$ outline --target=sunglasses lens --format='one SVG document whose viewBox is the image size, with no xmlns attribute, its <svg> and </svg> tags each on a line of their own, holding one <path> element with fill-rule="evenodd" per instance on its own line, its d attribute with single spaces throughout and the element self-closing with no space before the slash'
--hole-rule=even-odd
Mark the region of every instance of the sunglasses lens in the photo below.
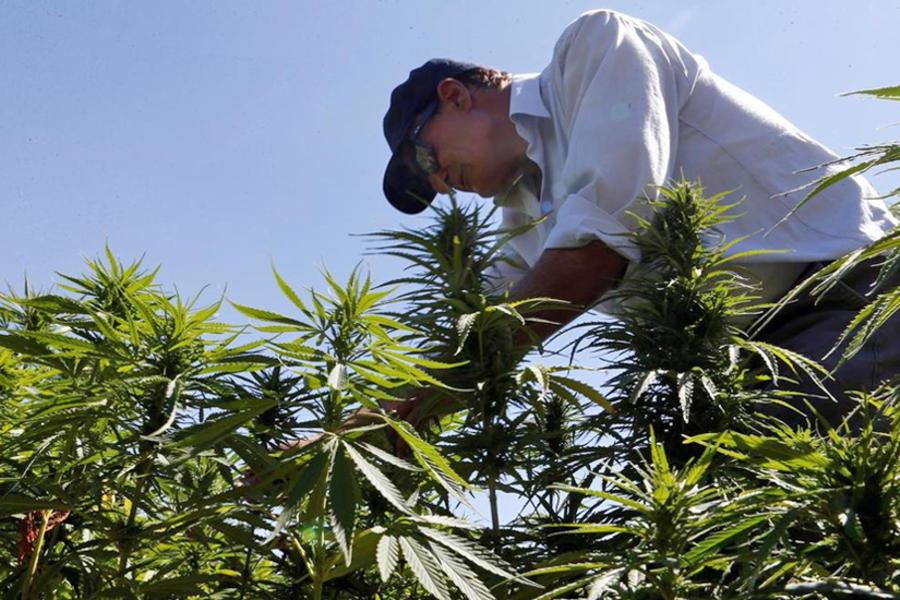
<svg viewBox="0 0 900 600">
<path fill-rule="evenodd" d="M 417 141 L 415 145 L 415 155 L 417 164 L 424 170 L 426 174 L 430 175 L 435 173 L 439 170 L 439 166 L 432 150 L 430 147 Z"/>
</svg>

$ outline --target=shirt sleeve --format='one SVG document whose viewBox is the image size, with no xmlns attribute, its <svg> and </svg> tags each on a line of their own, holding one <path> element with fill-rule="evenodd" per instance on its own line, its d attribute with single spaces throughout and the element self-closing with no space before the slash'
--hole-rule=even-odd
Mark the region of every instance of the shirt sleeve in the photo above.
<svg viewBox="0 0 900 600">
<path fill-rule="evenodd" d="M 631 261 L 640 260 L 639 252 L 628 235 L 637 225 L 630 213 L 647 216 L 650 210 L 646 200 L 656 198 L 657 188 L 671 179 L 677 146 L 679 112 L 689 94 L 700 64 L 683 46 L 648 23 L 609 11 L 598 11 L 581 16 L 565 31 L 554 51 L 554 59 L 546 72 L 553 87 L 549 97 L 552 112 L 558 114 L 567 149 L 560 182 L 554 182 L 557 206 L 556 223 L 547 238 L 545 248 L 579 247 L 597 238 Z"/>
</svg>

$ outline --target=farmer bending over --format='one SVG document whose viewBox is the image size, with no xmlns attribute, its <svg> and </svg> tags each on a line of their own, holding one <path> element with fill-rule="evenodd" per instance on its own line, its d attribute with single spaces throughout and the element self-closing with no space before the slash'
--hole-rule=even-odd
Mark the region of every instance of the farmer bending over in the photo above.
<svg viewBox="0 0 900 600">
<path fill-rule="evenodd" d="M 728 240 L 749 236 L 729 251 L 788 250 L 747 256 L 739 264 L 761 283 L 761 301 L 776 301 L 800 279 L 836 258 L 880 238 L 898 223 L 865 179 L 855 175 L 832 186 L 781 223 L 806 192 L 789 193 L 834 170 L 799 171 L 837 159 L 836 155 L 795 127 L 763 102 L 713 73 L 706 61 L 648 22 L 604 9 L 579 16 L 561 35 L 549 65 L 537 74 L 517 75 L 445 59 L 430 60 L 415 70 L 392 93 L 383 129 L 392 153 L 383 181 L 384 194 L 393 206 L 407 215 L 422 212 L 437 194 L 453 189 L 491 198 L 502 210 L 503 228 L 517 228 L 542 218 L 542 222 L 509 242 L 507 251 L 523 268 L 504 267 L 497 277 L 510 284 L 513 298 L 552 297 L 588 309 L 621 280 L 642 257 L 627 234 L 637 228 L 631 213 L 647 217 L 658 187 L 679 177 L 700 181 L 709 195 L 733 189 L 743 200 L 738 218 L 720 226 Z M 761 334 L 762 339 L 818 359 L 831 347 L 850 318 L 857 312 L 877 270 L 868 265 L 851 274 L 841 292 L 814 305 L 803 301 Z M 895 316 L 870 345 L 835 373 L 834 389 L 869 389 L 900 370 L 900 344 L 883 341 L 900 337 L 900 316 Z M 577 314 L 570 311 L 553 315 L 559 325 L 533 325 L 536 334 L 544 338 Z"/>
</svg>

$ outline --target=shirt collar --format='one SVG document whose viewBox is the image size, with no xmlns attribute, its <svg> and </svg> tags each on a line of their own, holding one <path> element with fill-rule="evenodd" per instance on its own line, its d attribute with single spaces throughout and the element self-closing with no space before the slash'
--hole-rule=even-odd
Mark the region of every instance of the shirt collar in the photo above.
<svg viewBox="0 0 900 600">
<path fill-rule="evenodd" d="M 529 74 L 517 74 L 512 76 L 509 114 L 512 116 L 521 114 L 547 118 L 551 116 L 544 103 L 540 91 L 540 73 L 531 73 Z"/>
<path fill-rule="evenodd" d="M 541 94 L 540 73 L 513 75 L 510 85 L 510 99 L 509 114 L 518 134 L 528 143 L 527 156 L 538 164 L 542 164 L 543 151 L 537 124 L 533 118 L 551 119 L 551 115 L 544 104 Z M 540 190 L 533 189 L 533 184 L 520 178 L 510 189 L 492 199 L 497 207 L 518 207 L 533 218 L 538 218 L 540 214 L 538 194 Z"/>
</svg>

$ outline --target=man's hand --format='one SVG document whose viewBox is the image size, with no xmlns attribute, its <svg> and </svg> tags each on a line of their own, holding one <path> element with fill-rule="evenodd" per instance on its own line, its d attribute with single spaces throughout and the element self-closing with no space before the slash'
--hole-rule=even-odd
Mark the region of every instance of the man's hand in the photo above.
<svg viewBox="0 0 900 600">
<path fill-rule="evenodd" d="M 433 391 L 429 388 L 418 389 L 409 399 L 401 401 L 390 401 L 382 403 L 384 410 L 396 418 L 410 423 L 414 428 L 419 429 L 429 418 L 427 414 L 432 403 L 428 400 L 433 396 Z M 382 420 L 378 413 L 366 408 L 362 408 L 344 422 L 338 431 L 343 431 L 371 425 Z M 300 439 L 281 443 L 269 450 L 275 452 L 285 452 L 311 444 L 321 439 L 326 434 L 320 433 Z M 388 429 L 387 434 L 389 442 L 397 456 L 403 456 L 408 454 L 409 449 L 402 437 L 395 435 L 392 429 Z M 251 487 L 260 484 L 260 478 L 250 469 L 246 469 L 236 484 L 240 487 Z"/>
<path fill-rule="evenodd" d="M 403 401 L 384 404 L 385 409 L 393 412 L 396 417 L 409 423 L 419 432 L 440 416 L 463 408 L 460 403 L 430 387 L 418 389 L 411 397 Z M 402 457 L 408 454 L 409 447 L 403 438 L 389 430 L 388 437 L 393 445 L 395 454 Z"/>
</svg>

